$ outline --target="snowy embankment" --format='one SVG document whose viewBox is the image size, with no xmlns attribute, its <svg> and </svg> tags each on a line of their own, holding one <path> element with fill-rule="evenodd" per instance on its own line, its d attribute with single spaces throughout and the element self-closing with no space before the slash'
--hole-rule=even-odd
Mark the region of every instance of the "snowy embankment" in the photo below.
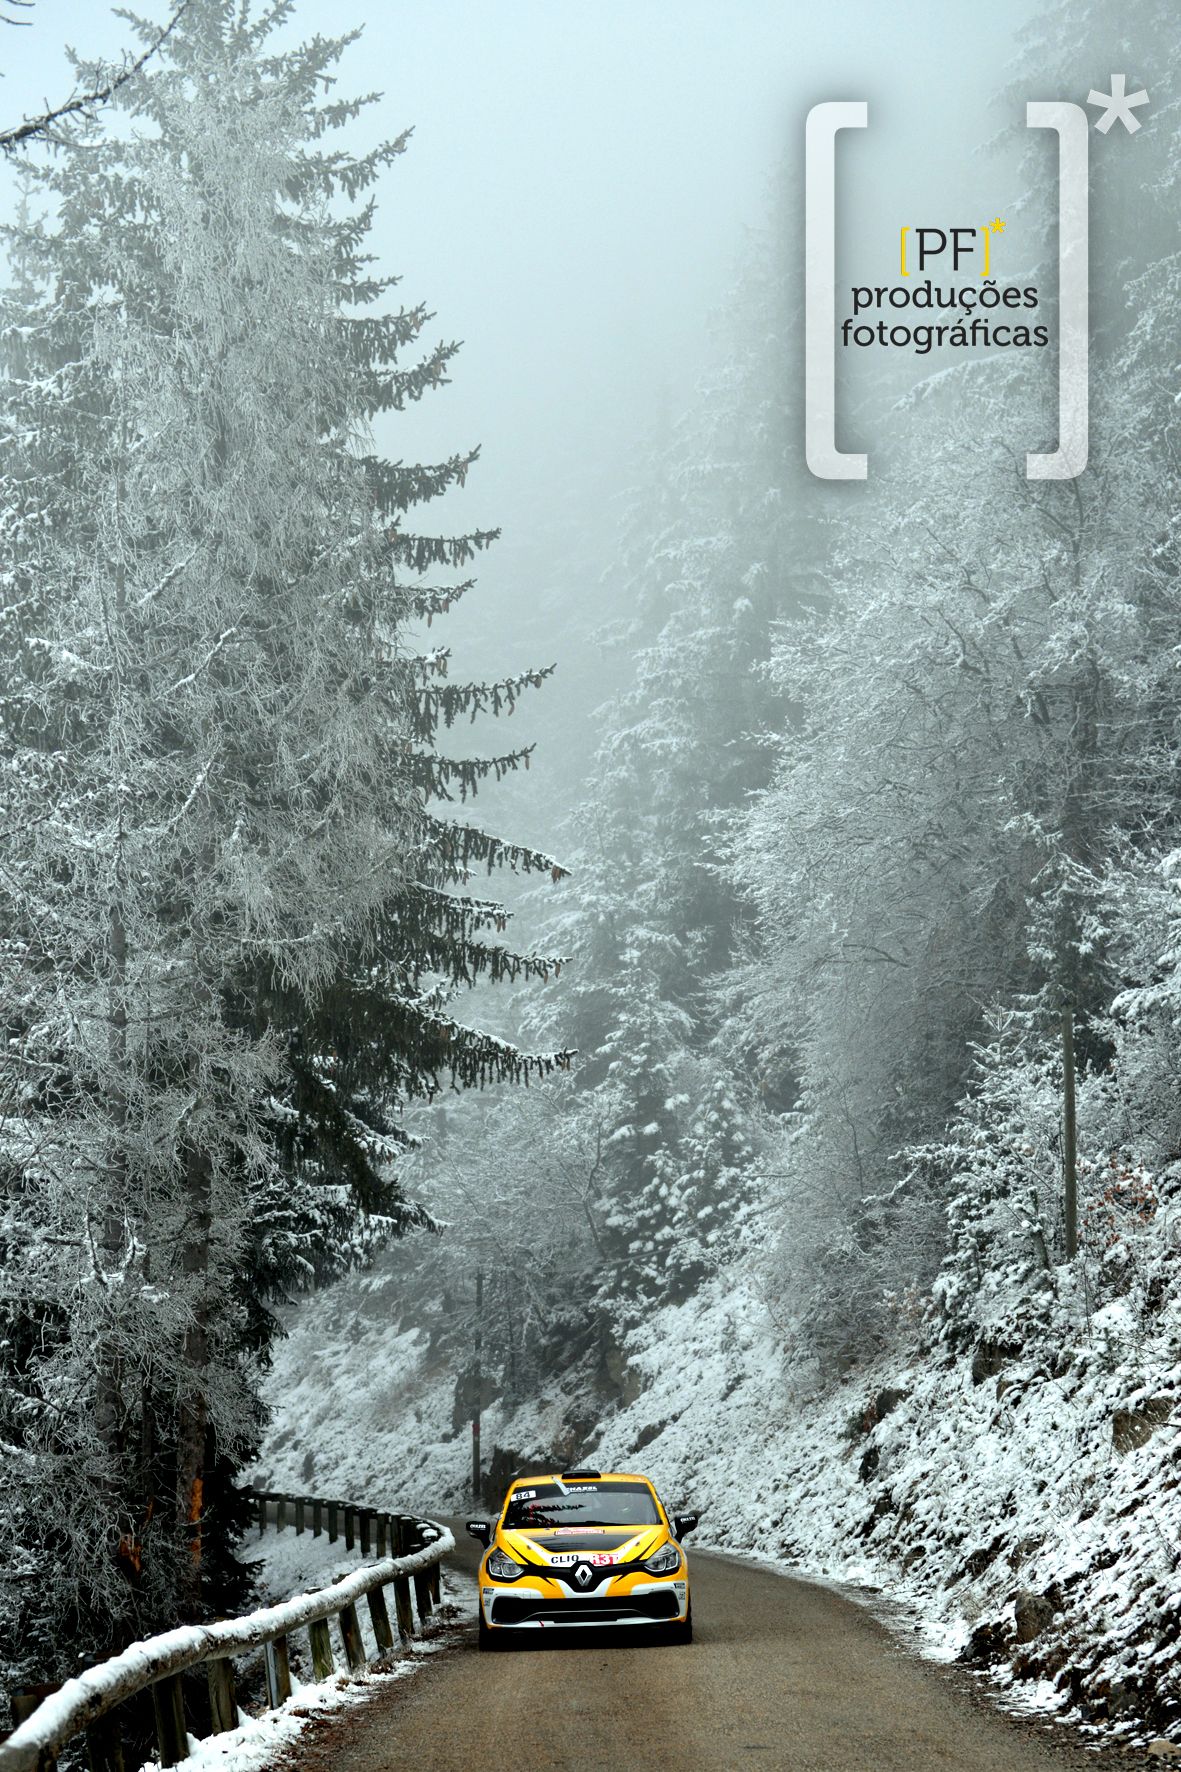
<svg viewBox="0 0 1181 1772">
<path fill-rule="evenodd" d="M 1149 1336 L 1113 1305 L 1039 1355 L 985 1344 L 961 1355 L 915 1342 L 910 1360 L 881 1360 L 822 1390 L 785 1382 L 780 1340 L 759 1300 L 730 1274 L 689 1301 L 657 1312 L 630 1340 L 622 1406 L 605 1418 L 596 1436 L 573 1448 L 558 1395 L 518 1411 L 485 1410 L 484 1445 L 516 1448 L 526 1459 L 559 1447 L 610 1468 L 641 1468 L 652 1476 L 670 1504 L 696 1504 L 704 1514 L 699 1543 L 762 1557 L 806 1574 L 879 1589 L 914 1613 L 929 1652 L 988 1667 L 1015 1701 L 1104 1726 L 1130 1738 L 1180 1734 L 1181 1579 L 1181 1434 L 1173 1407 L 1181 1386 L 1176 1312 L 1166 1306 Z M 451 1422 L 454 1374 L 432 1369 L 422 1338 L 365 1327 L 365 1358 L 351 1360 L 348 1389 L 333 1393 L 330 1374 L 346 1369 L 324 1334 L 317 1300 L 298 1315 L 274 1373 L 275 1430 L 260 1476 L 275 1483 L 293 1482 L 307 1449 L 315 1447 L 317 1483 L 373 1496 L 383 1505 L 466 1506 L 470 1439 Z"/>
<path fill-rule="evenodd" d="M 704 1541 L 789 1563 L 805 1573 L 880 1588 L 915 1611 L 931 1651 L 989 1668 L 1017 1700 L 1135 1737 L 1181 1734 L 1178 1675 L 1181 1658 L 1181 1434 L 1175 1409 L 1180 1382 L 1175 1318 L 1163 1318 L 1154 1339 L 1135 1336 L 1119 1305 L 1095 1315 L 1081 1343 L 1035 1354 L 983 1344 L 965 1355 L 928 1347 L 905 1365 L 896 1359 L 859 1370 L 828 1390 L 785 1398 L 779 1353 L 763 1312 L 730 1281 L 684 1306 L 665 1310 L 635 1337 L 631 1361 L 644 1386 L 637 1400 L 612 1418 L 596 1451 L 608 1463 L 642 1463 L 672 1498 L 701 1504 Z"/>
<path fill-rule="evenodd" d="M 265 1395 L 274 1412 L 271 1430 L 250 1481 L 263 1488 L 365 1496 L 368 1505 L 393 1511 L 419 1510 L 433 1516 L 469 1505 L 471 1449 L 470 1424 L 454 1418 L 456 1368 L 433 1361 L 425 1332 L 397 1331 L 379 1321 L 341 1318 L 331 1289 L 300 1306 L 288 1316 L 289 1337 L 278 1345 Z M 482 1438 L 487 1457 L 496 1445 L 551 1447 L 560 1442 L 566 1403 L 557 1391 L 534 1405 L 510 1411 L 495 1403 L 484 1410 Z"/>
</svg>

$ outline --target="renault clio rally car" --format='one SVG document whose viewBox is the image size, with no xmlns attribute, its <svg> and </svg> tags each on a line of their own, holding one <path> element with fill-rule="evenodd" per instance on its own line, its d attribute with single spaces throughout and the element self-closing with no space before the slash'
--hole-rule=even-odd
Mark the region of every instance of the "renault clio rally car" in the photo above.
<svg viewBox="0 0 1181 1772">
<path fill-rule="evenodd" d="M 520 1477 L 511 1484 L 497 1521 L 470 1520 L 467 1531 L 487 1547 L 479 1568 L 479 1648 L 505 1648 L 515 1633 L 558 1627 L 640 1627 L 680 1643 L 692 1641 L 691 1597 L 687 1562 L 679 1541 L 699 1523 L 696 1512 L 669 1516 L 649 1480 L 643 1476 L 578 1469 L 554 1475 Z"/>
</svg>

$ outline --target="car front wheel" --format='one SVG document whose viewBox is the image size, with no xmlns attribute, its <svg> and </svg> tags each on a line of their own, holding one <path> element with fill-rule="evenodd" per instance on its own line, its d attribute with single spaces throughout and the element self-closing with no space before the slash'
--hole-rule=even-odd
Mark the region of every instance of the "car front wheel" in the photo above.
<svg viewBox="0 0 1181 1772">
<path fill-rule="evenodd" d="M 506 1649 L 509 1645 L 505 1634 L 491 1629 L 480 1615 L 478 1622 L 478 1647 L 480 1651 L 500 1652 Z"/>
</svg>

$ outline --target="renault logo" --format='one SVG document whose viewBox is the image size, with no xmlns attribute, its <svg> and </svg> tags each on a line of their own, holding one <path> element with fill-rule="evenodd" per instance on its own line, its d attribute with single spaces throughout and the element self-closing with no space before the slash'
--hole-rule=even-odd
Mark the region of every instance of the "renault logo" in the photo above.
<svg viewBox="0 0 1181 1772">
<path fill-rule="evenodd" d="M 579 1564 L 573 1571 L 573 1578 L 580 1587 L 584 1589 L 594 1580 L 593 1570 L 586 1564 Z"/>
</svg>

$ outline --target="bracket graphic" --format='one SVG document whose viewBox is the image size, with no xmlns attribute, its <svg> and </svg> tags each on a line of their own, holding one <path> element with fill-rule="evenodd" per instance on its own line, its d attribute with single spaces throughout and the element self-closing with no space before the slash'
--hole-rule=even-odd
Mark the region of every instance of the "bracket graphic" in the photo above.
<svg viewBox="0 0 1181 1772">
<path fill-rule="evenodd" d="M 826 479 L 865 480 L 869 471 L 867 454 L 839 452 L 835 443 L 835 370 L 836 306 L 835 275 L 835 137 L 842 128 L 866 128 L 868 121 L 868 104 L 864 101 L 829 101 L 814 106 L 808 113 L 805 131 L 805 436 L 807 465 L 814 476 Z"/>
<path fill-rule="evenodd" d="M 1068 480 L 1085 471 L 1089 446 L 1089 121 L 1082 107 L 1068 101 L 1030 101 L 1026 107 L 1026 128 L 1052 128 L 1058 135 L 1058 223 L 1059 298 L 1058 445 L 1052 452 L 1026 454 L 1026 478 Z M 809 110 L 805 128 L 805 449 L 808 468 L 815 477 L 832 480 L 865 480 L 868 475 L 868 455 L 837 450 L 835 439 L 836 279 L 835 254 L 836 187 L 835 142 L 840 129 L 868 127 L 867 101 L 825 101 Z"/>
<path fill-rule="evenodd" d="M 1025 126 L 1056 130 L 1059 150 L 1058 254 L 1059 272 L 1058 448 L 1051 453 L 1026 455 L 1026 479 L 1071 479 L 1081 474 L 1087 465 L 1089 446 L 1089 119 L 1081 106 L 1067 101 L 1027 102 Z"/>
</svg>

